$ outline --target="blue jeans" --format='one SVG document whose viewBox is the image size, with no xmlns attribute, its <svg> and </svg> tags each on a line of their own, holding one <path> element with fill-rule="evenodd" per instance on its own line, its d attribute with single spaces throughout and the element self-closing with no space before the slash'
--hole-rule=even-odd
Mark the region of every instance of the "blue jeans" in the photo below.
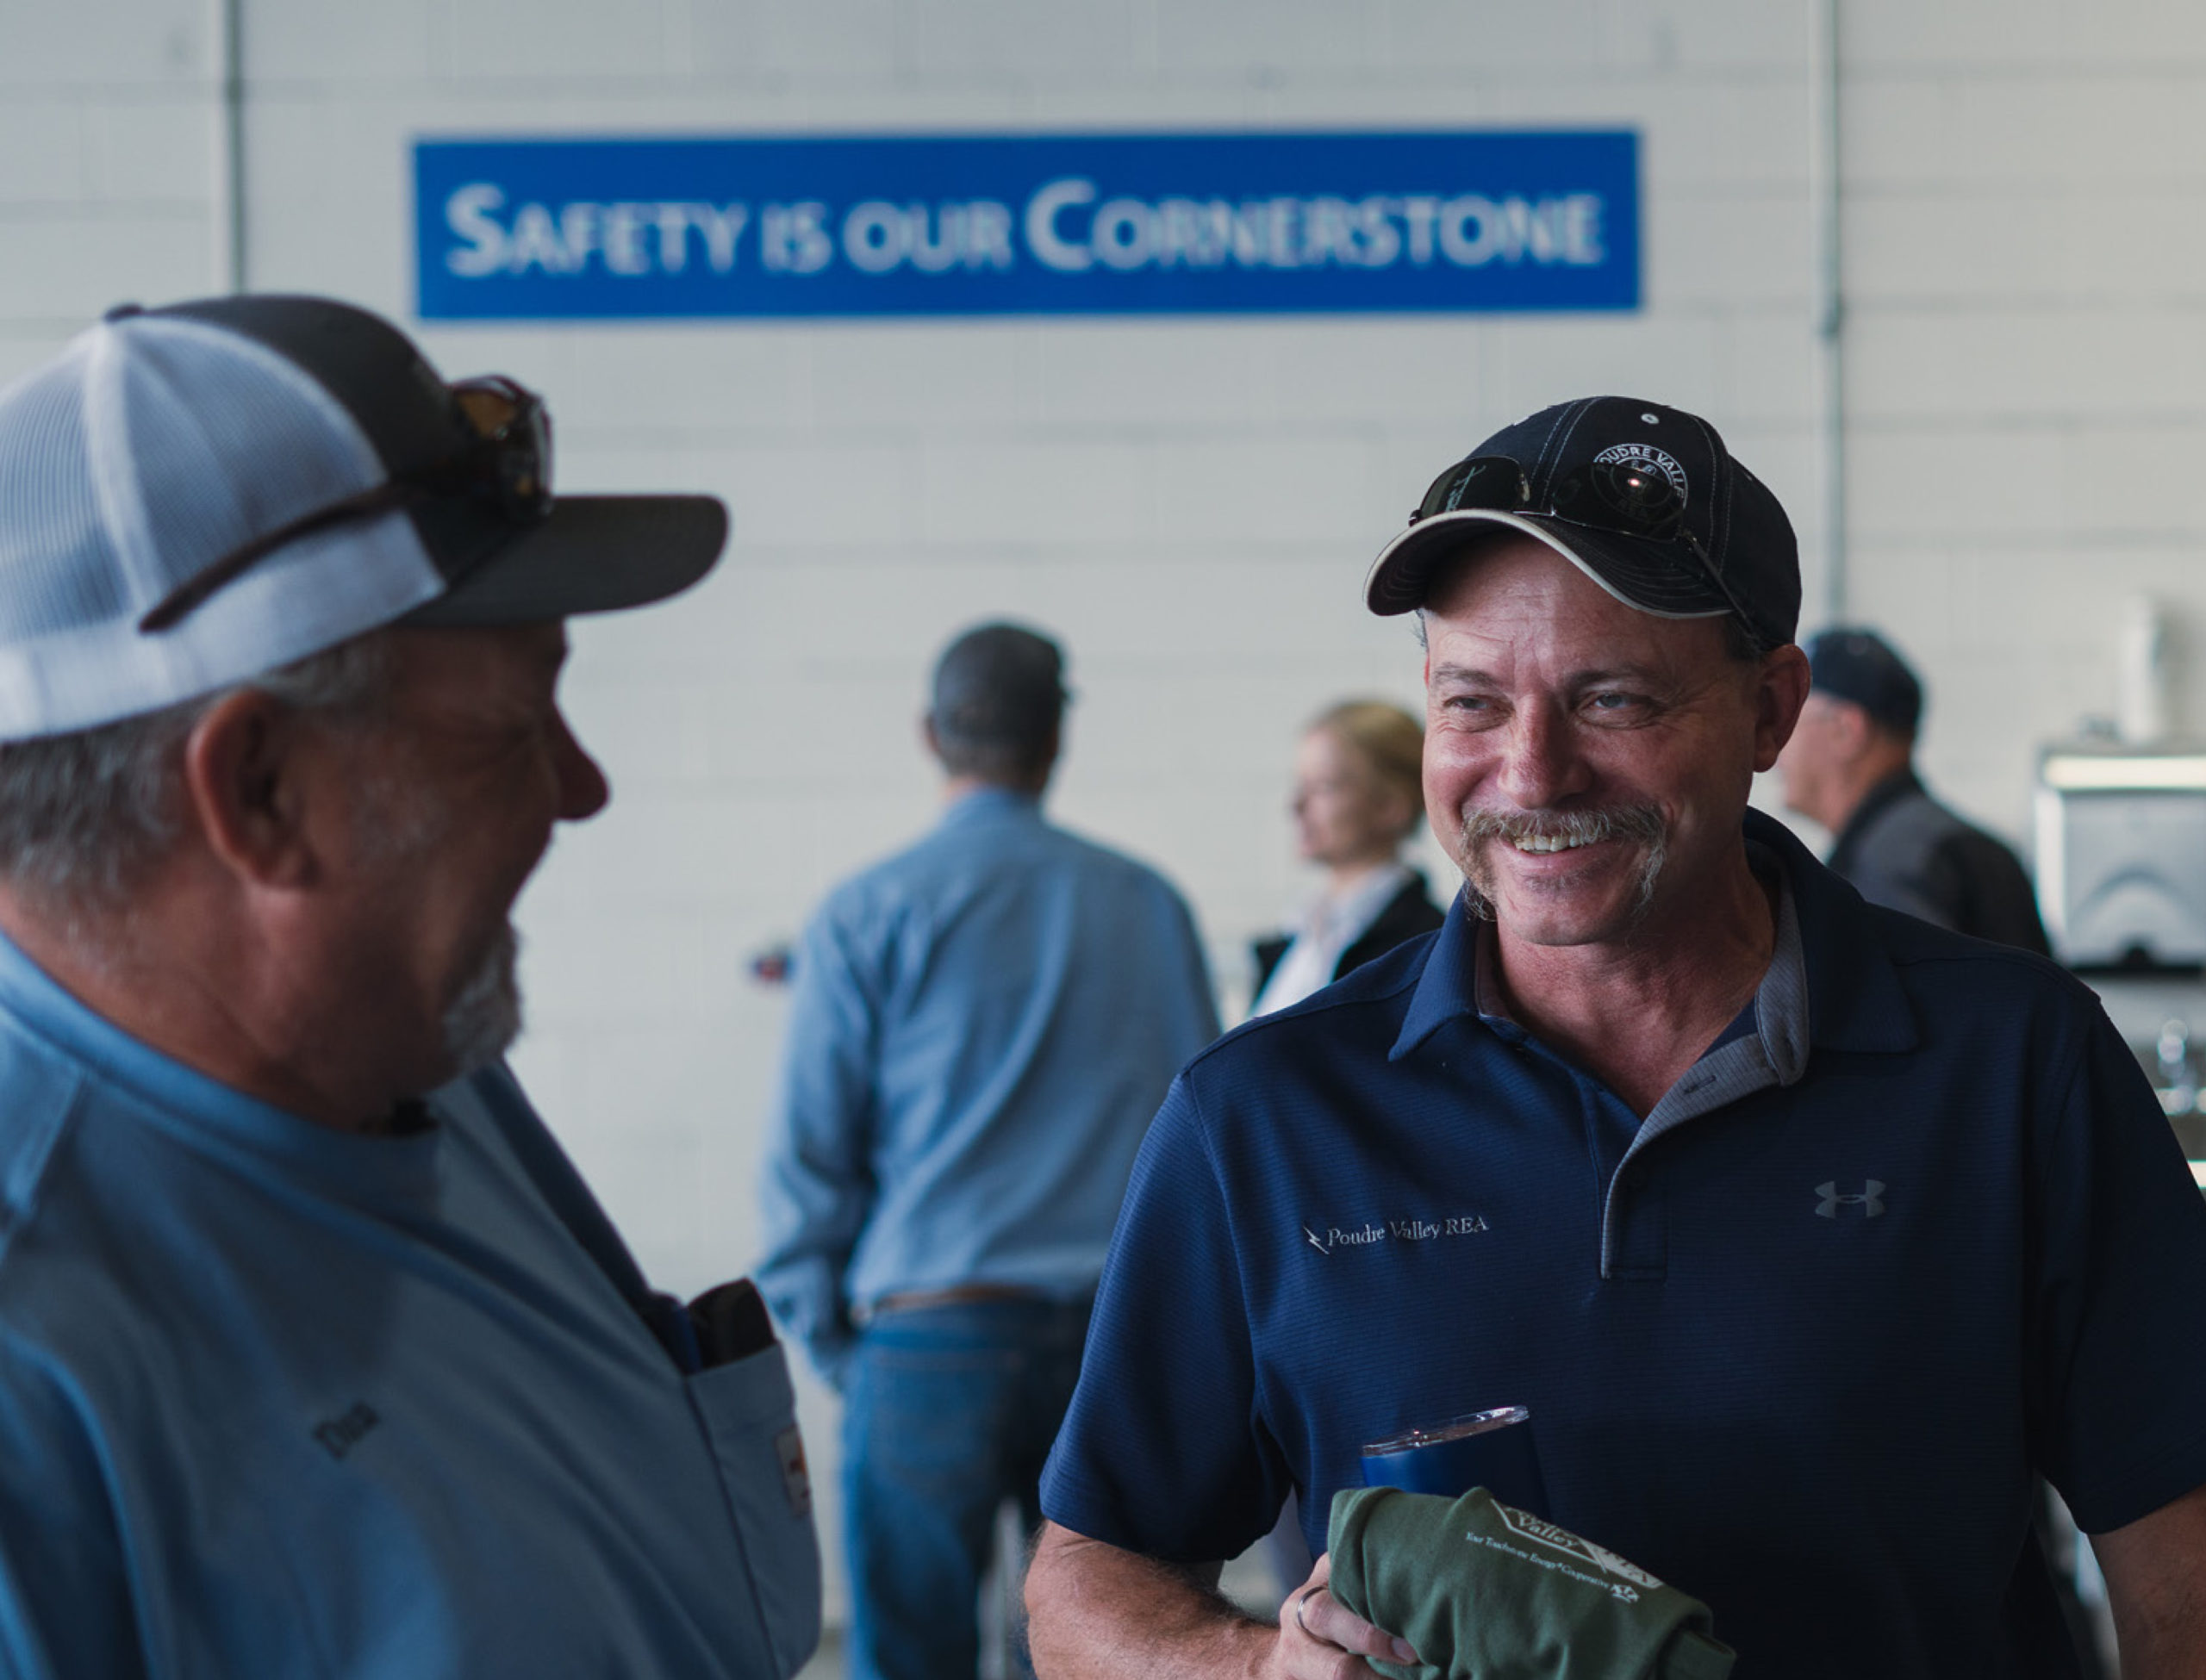
<svg viewBox="0 0 2206 1680">
<path fill-rule="evenodd" d="M 851 1680 L 973 1680 L 979 1662 L 978 1589 L 990 1556 L 996 1513 L 1003 1499 L 1017 1498 L 1028 1531 L 1039 1524 L 1038 1476 L 1074 1391 L 1091 1304 L 1018 1297 L 879 1313 L 863 1328 L 846 1383 L 844 1461 L 847 1548 L 854 1607 L 849 1661 Z M 1018 1670 L 1029 1672 L 1022 1648 Z"/>
</svg>

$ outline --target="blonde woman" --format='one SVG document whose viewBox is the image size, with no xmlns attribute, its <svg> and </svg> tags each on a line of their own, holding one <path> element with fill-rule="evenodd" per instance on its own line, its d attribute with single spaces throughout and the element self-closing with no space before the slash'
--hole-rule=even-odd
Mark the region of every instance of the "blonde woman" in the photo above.
<svg viewBox="0 0 2206 1680">
<path fill-rule="evenodd" d="M 1295 928 L 1255 943 L 1256 996 L 1251 1015 L 1269 1013 L 1293 1005 L 1396 945 L 1441 926 L 1445 912 L 1430 898 L 1426 878 L 1399 856 L 1423 817 L 1422 725 L 1402 707 L 1383 701 L 1357 699 L 1335 706 L 1312 720 L 1299 744 L 1292 807 L 1299 855 L 1326 870 L 1325 886 Z"/>
</svg>

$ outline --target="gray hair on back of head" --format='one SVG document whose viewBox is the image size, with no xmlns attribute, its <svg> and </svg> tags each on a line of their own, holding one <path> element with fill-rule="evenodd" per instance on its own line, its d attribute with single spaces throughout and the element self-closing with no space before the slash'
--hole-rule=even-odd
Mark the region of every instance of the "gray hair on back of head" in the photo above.
<svg viewBox="0 0 2206 1680">
<path fill-rule="evenodd" d="M 945 649 L 935 667 L 929 714 L 938 751 L 950 773 L 998 781 L 1023 781 L 1045 769 L 1057 742 L 1067 694 L 1062 683 L 1063 654 L 1056 642 L 1022 625 L 991 622 L 963 632 Z"/>
<path fill-rule="evenodd" d="M 182 814 L 184 749 L 192 730 L 209 710 L 239 689 L 260 690 L 293 710 L 335 720 L 372 720 L 385 709 L 396 665 L 386 632 L 370 632 L 240 684 L 159 710 L 78 731 L 0 744 L 0 878 L 31 902 L 53 910 L 113 909 L 177 839 Z"/>
</svg>

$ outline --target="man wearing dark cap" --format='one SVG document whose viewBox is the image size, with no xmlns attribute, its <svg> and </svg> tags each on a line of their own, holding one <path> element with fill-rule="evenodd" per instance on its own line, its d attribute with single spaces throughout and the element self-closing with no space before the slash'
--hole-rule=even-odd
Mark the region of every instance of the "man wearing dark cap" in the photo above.
<svg viewBox="0 0 2206 1680">
<path fill-rule="evenodd" d="M 1913 756 L 1923 706 L 1922 687 L 1913 670 L 1883 638 L 1867 629 L 1842 627 L 1824 631 L 1807 643 L 1812 686 L 1798 726 L 1778 761 L 1787 804 L 1836 836 L 1826 862 L 1872 902 L 1909 912 L 1957 931 L 2047 955 L 2051 952 L 2027 873 L 2013 850 L 1933 799 L 1915 772 Z"/>
<path fill-rule="evenodd" d="M 940 656 L 922 730 L 946 778 L 947 810 L 932 834 L 838 887 L 807 929 L 797 955 L 788 1048 L 763 1190 L 770 1250 L 757 1273 L 770 1303 L 844 1397 L 845 1528 L 854 1605 L 849 1660 L 854 1675 L 973 1680 L 979 1659 L 975 1602 L 1000 1504 L 1016 1498 L 1033 1528 L 1039 1470 L 1071 1392 L 1103 1256 L 1140 1137 L 1174 1073 L 1218 1030 L 1205 961 L 1186 905 L 1156 872 L 1046 823 L 1039 807 L 1058 756 L 1066 694 L 1058 646 L 1026 628 L 993 623 L 962 634 Z"/>
<path fill-rule="evenodd" d="M 560 824 L 589 818 L 609 794 L 556 701 L 567 615 L 645 604 L 695 583 L 718 557 L 726 513 L 708 496 L 554 496 L 548 420 L 537 397 L 504 378 L 447 383 L 387 321 L 322 299 L 245 296 L 114 314 L 0 395 L 0 1664 L 9 1677 L 470 1677 L 560 1674 L 749 1677 L 793 1673 L 817 1638 L 819 1569 L 786 1366 L 754 1289 L 726 1285 L 689 1310 L 655 1294 L 500 1059 L 520 1025 L 510 907 Z"/>
<path fill-rule="evenodd" d="M 2039 1472 L 2097 1539 L 2130 1679 L 2197 1680 L 2206 1658 L 2206 1211 L 2140 1068 L 2085 989 L 2051 964 L 1866 904 L 1747 798 L 1790 736 L 1809 692 L 1796 550 L 1784 512 L 1703 420 L 1658 404 L 1610 396 L 1542 410 L 1442 474 L 1368 579 L 1374 612 L 1420 614 L 1426 650 L 1428 812 L 1469 887 L 1440 930 L 1220 1041 L 1183 1071 L 1146 1138 L 1100 1288 L 1081 1384 L 1044 1480 L 1045 1528 L 1027 1584 L 1038 1670 L 1049 1679 L 1157 1672 L 1341 1677 L 1418 1653 L 1334 1599 L 1324 1559 L 1272 1624 L 1247 1621 L 1211 1592 L 1218 1565 L 1264 1532 L 1291 1490 L 1318 1550 L 1335 1492 L 1363 1481 L 1363 1448 L 1500 1408 L 1525 1407 L 1543 1515 L 1593 1544 L 1559 1554 L 1526 1522 L 1524 1556 L 1623 1558 L 1707 1604 L 1746 1677 L 2072 1677 L 2074 1661 L 2029 1521 Z"/>
</svg>

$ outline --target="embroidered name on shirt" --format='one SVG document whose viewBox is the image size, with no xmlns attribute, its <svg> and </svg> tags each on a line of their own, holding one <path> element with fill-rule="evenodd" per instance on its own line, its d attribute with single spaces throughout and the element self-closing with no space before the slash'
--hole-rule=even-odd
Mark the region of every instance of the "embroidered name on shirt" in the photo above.
<svg viewBox="0 0 2206 1680">
<path fill-rule="evenodd" d="M 1387 1220 L 1382 1223 L 1367 1221 L 1352 1229 L 1327 1224 L 1321 1232 L 1307 1224 L 1301 1227 L 1306 1241 L 1322 1254 L 1330 1254 L 1340 1248 L 1368 1247 L 1392 1241 L 1416 1242 L 1486 1233 L 1490 1228 L 1483 1215 L 1472 1214 L 1431 1219 L 1414 1217 Z"/>
<path fill-rule="evenodd" d="M 341 1416 L 316 1424 L 312 1432 L 313 1438 L 335 1459 L 342 1460 L 380 1422 L 379 1415 L 365 1402 L 358 1402 Z"/>
</svg>

